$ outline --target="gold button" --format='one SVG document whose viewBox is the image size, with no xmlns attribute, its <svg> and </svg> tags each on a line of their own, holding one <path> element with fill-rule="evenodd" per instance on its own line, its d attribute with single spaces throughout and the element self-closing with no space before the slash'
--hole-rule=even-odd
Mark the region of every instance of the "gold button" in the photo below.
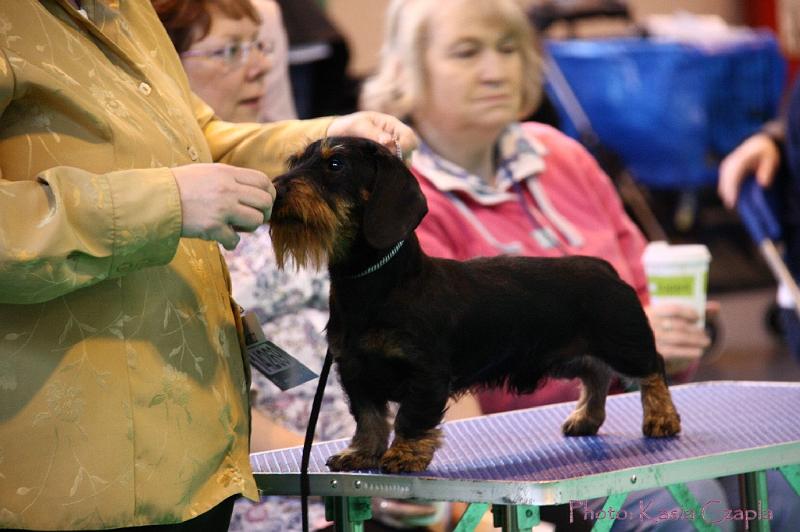
<svg viewBox="0 0 800 532">
<path fill-rule="evenodd" d="M 199 155 L 195 147 L 193 146 L 189 146 L 187 150 L 188 154 L 193 162 L 199 160 Z"/>
<path fill-rule="evenodd" d="M 139 90 L 143 95 L 148 96 L 152 91 L 151 86 L 145 82 L 141 82 L 138 87 Z"/>
</svg>

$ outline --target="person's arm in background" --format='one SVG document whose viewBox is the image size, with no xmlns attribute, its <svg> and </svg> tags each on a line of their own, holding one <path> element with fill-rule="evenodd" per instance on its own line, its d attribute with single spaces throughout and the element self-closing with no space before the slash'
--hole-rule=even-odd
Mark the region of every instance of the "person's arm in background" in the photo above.
<svg viewBox="0 0 800 532">
<path fill-rule="evenodd" d="M 748 176 L 754 175 L 759 185 L 763 187 L 771 186 L 782 169 L 792 173 L 787 155 L 787 140 L 789 130 L 796 127 L 797 110 L 800 99 L 800 77 L 795 82 L 781 112 L 779 117 L 765 124 L 759 132 L 748 138 L 723 159 L 719 168 L 718 193 L 724 205 L 730 209 L 735 208 L 741 185 Z M 796 167 L 793 174 L 797 174 Z"/>
<path fill-rule="evenodd" d="M 730 210 L 735 207 L 741 185 L 747 177 L 753 174 L 761 187 L 769 187 L 773 182 L 781 162 L 781 147 L 785 139 L 785 124 L 783 120 L 775 120 L 765 125 L 761 131 L 748 138 L 722 160 L 719 169 L 718 193 L 724 205 Z"/>
</svg>

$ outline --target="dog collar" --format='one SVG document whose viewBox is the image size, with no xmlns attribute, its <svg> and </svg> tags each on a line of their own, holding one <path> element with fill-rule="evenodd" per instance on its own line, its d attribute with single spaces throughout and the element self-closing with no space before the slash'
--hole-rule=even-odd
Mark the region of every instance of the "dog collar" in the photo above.
<svg viewBox="0 0 800 532">
<path fill-rule="evenodd" d="M 360 278 L 375 272 L 381 268 L 391 260 L 397 253 L 404 244 L 404 240 L 401 240 L 391 249 L 387 255 L 382 258 L 382 259 L 365 270 L 357 274 L 349 276 L 346 276 L 346 278 L 351 279 L 355 279 Z"/>
</svg>

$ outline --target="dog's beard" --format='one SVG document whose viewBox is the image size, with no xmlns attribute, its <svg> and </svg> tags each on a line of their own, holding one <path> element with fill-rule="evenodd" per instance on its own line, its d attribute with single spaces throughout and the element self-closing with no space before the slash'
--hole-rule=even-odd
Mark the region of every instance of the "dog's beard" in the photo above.
<svg viewBox="0 0 800 532">
<path fill-rule="evenodd" d="M 273 214 L 270 230 L 278 267 L 282 269 L 288 264 L 290 257 L 296 268 L 309 267 L 320 269 L 328 264 L 329 260 L 339 254 L 343 240 L 351 233 L 345 224 L 351 207 L 344 203 L 337 203 L 335 210 L 330 208 L 327 204 L 318 200 L 315 195 L 306 193 L 311 187 L 299 186 L 293 189 L 291 194 L 280 211 Z"/>
<path fill-rule="evenodd" d="M 291 259 L 297 269 L 304 267 L 311 267 L 315 269 L 321 269 L 327 262 L 330 236 L 326 238 L 315 228 L 297 223 L 289 227 L 272 226 L 271 233 L 278 267 L 284 269 Z"/>
</svg>

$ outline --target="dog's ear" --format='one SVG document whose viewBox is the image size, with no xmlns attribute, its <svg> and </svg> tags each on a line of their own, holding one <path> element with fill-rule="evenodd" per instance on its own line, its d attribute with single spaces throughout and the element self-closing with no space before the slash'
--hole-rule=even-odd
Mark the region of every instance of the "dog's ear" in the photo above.
<svg viewBox="0 0 800 532">
<path fill-rule="evenodd" d="M 365 206 L 363 226 L 364 235 L 368 243 L 375 248 L 384 249 L 406 237 L 417 227 L 427 212 L 427 202 L 415 177 L 400 159 L 392 154 L 380 150 L 375 154 L 376 172 L 374 184 Z"/>
</svg>

